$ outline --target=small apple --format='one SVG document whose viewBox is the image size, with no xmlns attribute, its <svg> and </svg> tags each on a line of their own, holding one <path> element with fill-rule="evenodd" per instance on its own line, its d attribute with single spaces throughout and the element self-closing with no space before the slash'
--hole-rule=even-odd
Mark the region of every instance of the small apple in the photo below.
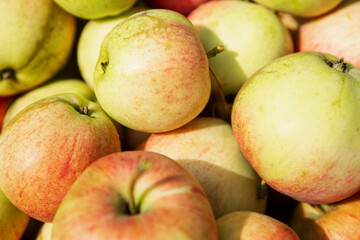
<svg viewBox="0 0 360 240">
<path fill-rule="evenodd" d="M 158 240 L 173 239 L 202 239 L 213 240 L 217 239 L 217 233 L 215 219 L 207 198 L 198 181 L 185 169 L 168 157 L 156 153 L 141 151 L 130 151 L 110 154 L 101 158 L 88 167 L 80 176 L 73 185 L 62 202 L 54 218 L 52 236 L 52 240 L 65 239 L 132 239 L 141 240 L 154 239 Z"/>
<path fill-rule="evenodd" d="M 51 96 L 63 93 L 71 93 L 76 94 L 86 99 L 92 101 L 96 101 L 95 96 L 93 92 L 83 81 L 76 79 L 57 79 L 57 80 L 49 82 L 26 93 L 21 96 L 17 97 L 15 101 L 11 104 L 7 111 L 4 119 L 2 129 L 9 123 L 11 119 L 23 109 L 27 106 L 41 99 Z"/>
<path fill-rule="evenodd" d="M 0 186 L 4 193 L 13 204 L 31 217 L 44 222 L 51 222 L 62 199 L 72 184 L 84 169 L 97 159 L 107 154 L 120 151 L 120 143 L 118 134 L 111 121 L 98 104 L 92 102 L 73 94 L 62 94 L 40 100 L 26 107 L 9 122 L 0 135 Z"/>
<path fill-rule="evenodd" d="M 191 23 L 182 15 L 173 11 L 161 9 L 154 9 L 134 14 L 115 27 L 105 38 L 102 43 L 99 59 L 96 66 L 94 78 L 95 84 L 95 94 L 102 108 L 115 120 L 126 127 L 143 132 L 164 132 L 180 127 L 194 119 L 204 108 L 208 101 L 210 94 L 210 84 L 209 67 L 206 53 Z"/>
<path fill-rule="evenodd" d="M 328 205 L 317 205 L 313 206 L 303 202 L 298 203 L 291 220 L 290 225 L 299 236 L 301 239 L 312 240 L 317 240 L 321 239 L 332 240 L 355 239 L 360 239 L 360 192 L 340 202 Z"/>
<path fill-rule="evenodd" d="M 269 216 L 262 214 L 254 212 L 248 211 L 236 211 L 225 215 L 218 219 L 216 221 L 219 236 L 219 240 L 250 240 L 254 239 L 269 240 L 279 239 L 284 240 L 299 240 L 299 238 L 295 232 L 287 225 Z"/>
<path fill-rule="evenodd" d="M 64 66 L 70 55 L 75 36 L 76 24 L 75 18 L 61 9 L 51 0 L 24 1 L 22 0 L 13 0 L 9 1 L 0 1 L 0 16 L 1 14 L 0 29 L 1 34 L 0 43 L 1 48 L 0 55 L 0 96 L 11 96 L 31 89 L 46 81 L 56 74 L 58 70 Z"/>
<path fill-rule="evenodd" d="M 129 9 L 135 4 L 136 0 L 79 0 L 75 1 L 61 0 L 55 0 L 53 1 L 66 11 L 75 16 L 80 18 L 87 19 L 97 19 L 102 18 L 119 15 Z"/>
<path fill-rule="evenodd" d="M 174 0 L 145 0 L 145 1 L 150 7 L 155 8 L 161 8 L 176 11 L 184 15 L 188 14 L 194 9 L 201 4 L 206 2 L 210 0 L 180 0 L 182 1 Z"/>
<path fill-rule="evenodd" d="M 262 179 L 274 189 L 297 200 L 315 204 L 323 204 L 339 201 L 352 195 L 360 189 L 360 114 L 360 80 L 360 69 L 331 55 L 314 52 L 301 52 L 285 56 L 274 61 L 253 75 L 240 90 L 235 99 L 232 111 L 232 127 L 237 140 L 245 156 Z"/>
<path fill-rule="evenodd" d="M 295 1 L 291 0 L 254 0 L 255 2 L 263 5 L 277 11 L 289 13 L 296 16 L 305 17 L 313 17 L 321 15 L 326 13 L 335 8 L 339 4 L 340 4 L 342 0 L 299 0 Z"/>
<path fill-rule="evenodd" d="M 339 7 L 325 15 L 310 20 L 300 25 L 298 41 L 298 47 L 299 51 L 315 51 L 327 53 L 337 56 L 339 58 L 343 58 L 348 62 L 360 68 L 360 46 L 359 42 L 360 36 L 360 31 L 354 29 L 360 29 L 360 1 L 356 0 L 349 0 L 344 2 Z"/>
<path fill-rule="evenodd" d="M 182 127 L 168 132 L 162 133 L 152 134 L 143 145 L 143 150 L 155 152 L 165 155 L 175 160 L 190 171 L 198 180 L 206 193 L 213 210 L 216 218 L 233 211 L 246 210 L 265 212 L 266 200 L 257 198 L 260 185 L 260 179 L 250 165 L 241 152 L 240 148 L 237 143 L 229 123 L 223 120 L 217 118 L 203 117 L 199 117 Z"/>
<path fill-rule="evenodd" d="M 8 109 L 10 105 L 11 105 L 15 98 L 13 97 L 0 97 L 0 130 L 3 125 L 4 119 L 6 115 Z M 1 133 L 1 129 L 0 131 Z"/>
<path fill-rule="evenodd" d="M 0 189 L 0 239 L 12 240 L 16 240 L 20 239 L 24 232 L 30 220 L 29 216 L 24 213 L 18 209 L 9 201 Z"/>
<path fill-rule="evenodd" d="M 218 45 L 224 46 L 225 50 L 220 54 L 213 58 L 209 58 L 209 63 L 217 78 L 225 95 L 235 95 L 246 80 L 249 77 L 260 68 L 279 57 L 293 52 L 293 42 L 290 34 L 281 22 L 278 16 L 264 7 L 257 4 L 243 1 L 210 1 L 201 5 L 195 9 L 189 14 L 188 18 L 194 25 L 204 47 L 207 52 Z M 212 85 L 212 94 L 219 94 L 218 86 L 213 78 Z"/>
</svg>

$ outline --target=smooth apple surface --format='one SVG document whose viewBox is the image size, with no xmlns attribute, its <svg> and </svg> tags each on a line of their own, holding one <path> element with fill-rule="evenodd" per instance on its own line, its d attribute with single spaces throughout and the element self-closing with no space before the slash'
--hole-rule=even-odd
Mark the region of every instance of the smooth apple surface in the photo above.
<svg viewBox="0 0 360 240">
<path fill-rule="evenodd" d="M 51 0 L 28 1 L 18 0 L 0 2 L 0 14 L 2 17 L 0 24 L 0 30 L 2 37 L 0 39 L 0 45 L 2 49 L 0 52 L 0 96 L 12 96 L 31 89 L 46 81 L 56 74 L 65 64 L 69 57 L 74 41 L 76 29 L 76 24 L 75 17 L 67 13 L 60 8 Z"/>
<path fill-rule="evenodd" d="M 150 7 L 155 8 L 161 8 L 176 11 L 184 15 L 188 14 L 194 9 L 201 4 L 206 2 L 210 0 L 180 0 L 182 1 L 176 0 L 145 0 L 145 1 Z"/>
<path fill-rule="evenodd" d="M 356 0 L 344 1 L 339 7 L 325 15 L 317 18 L 311 19 L 300 25 L 298 40 L 298 51 L 316 51 L 331 54 L 340 58 L 344 58 L 344 60 L 360 68 L 360 43 L 359 45 L 360 32 L 354 29 L 360 29 L 360 2 Z"/>
<path fill-rule="evenodd" d="M 188 18 L 194 25 L 204 47 L 207 52 L 214 48 L 216 45 L 224 46 L 225 50 L 215 57 L 209 59 L 209 63 L 217 78 L 225 95 L 236 95 L 240 88 L 247 79 L 260 68 L 279 57 L 293 52 L 293 42 L 290 34 L 281 22 L 278 16 L 266 8 L 257 4 L 244 1 L 210 1 L 201 5 L 195 9 L 189 14 Z M 213 77 L 212 82 L 212 94 L 219 94 L 218 87 Z"/>
<path fill-rule="evenodd" d="M 314 52 L 300 52 L 280 58 L 263 68 L 251 77 L 239 92 L 235 99 L 232 111 L 232 124 L 234 133 L 245 156 L 259 175 L 274 189 L 297 200 L 315 204 L 335 202 L 348 197 L 360 189 L 360 114 L 360 102 L 357 96 L 360 94 L 360 69 L 331 55 Z"/>
<path fill-rule="evenodd" d="M 257 211 L 263 213 L 265 210 L 266 200 L 259 198 L 258 194 L 260 183 L 260 179 L 250 165 L 243 155 L 237 143 L 229 123 L 217 118 L 201 117 L 195 119 L 181 128 L 164 133 L 152 134 L 145 142 L 142 149 L 163 154 L 175 160 L 190 171 L 199 181 L 208 197 L 216 218 L 233 211 L 246 210 Z"/>
<path fill-rule="evenodd" d="M 43 99 L 30 105 L 17 114 L 3 130 L 0 136 L 0 187 L 11 202 L 19 209 L 35 219 L 46 222 L 51 222 L 62 199 L 72 184 L 84 169 L 97 159 L 107 154 L 120 151 L 120 143 L 118 134 L 111 121 L 98 104 L 72 94 L 65 94 Z"/>
<path fill-rule="evenodd" d="M 152 239 L 162 240 L 169 239 L 206 239 L 213 240 L 217 239 L 217 233 L 215 219 L 206 195 L 198 182 L 189 172 L 174 161 L 165 156 L 156 153 L 140 151 L 129 151 L 125 152 L 110 154 L 98 160 L 86 169 L 73 185 L 61 204 L 55 216 L 52 236 L 52 240 L 63 239 L 135 239 L 139 240 Z"/>
<path fill-rule="evenodd" d="M 115 120 L 126 127 L 143 132 L 164 132 L 180 127 L 194 119 L 204 108 L 210 96 L 210 87 L 209 67 L 206 53 L 191 23 L 182 15 L 173 11 L 161 9 L 153 9 L 135 14 L 125 20 L 114 28 L 105 38 L 102 43 L 99 59 L 96 66 L 94 78 L 95 84 L 95 94 L 102 108 Z"/>
<path fill-rule="evenodd" d="M 225 215 L 220 218 L 216 220 L 217 228 L 218 228 L 219 240 L 259 240 L 257 239 L 266 240 L 272 240 L 276 239 L 287 240 L 299 240 L 299 238 L 295 232 L 287 225 L 269 216 L 262 214 L 254 212 L 248 211 L 237 211 Z"/>
</svg>

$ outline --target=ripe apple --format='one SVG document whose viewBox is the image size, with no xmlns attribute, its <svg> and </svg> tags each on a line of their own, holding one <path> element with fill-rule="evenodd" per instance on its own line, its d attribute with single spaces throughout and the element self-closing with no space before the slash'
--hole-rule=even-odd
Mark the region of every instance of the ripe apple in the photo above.
<svg viewBox="0 0 360 240">
<path fill-rule="evenodd" d="M 304 17 L 313 17 L 321 15 L 335 8 L 342 0 L 299 0 L 295 1 L 291 0 L 253 0 L 256 2 L 277 11 L 285 12 L 290 13 L 297 16 Z"/>
<path fill-rule="evenodd" d="M 174 0 L 145 0 L 145 1 L 150 7 L 155 8 L 161 8 L 176 11 L 184 15 L 188 14 L 194 9 L 201 4 L 206 2 L 210 0 L 180 0 L 182 1 Z"/>
<path fill-rule="evenodd" d="M 360 192 L 347 199 L 337 203 L 323 206 L 313 206 L 304 202 L 300 202 L 294 211 L 290 225 L 299 236 L 301 239 L 314 240 L 323 239 L 332 240 L 355 239 L 360 239 Z"/>
<path fill-rule="evenodd" d="M 325 15 L 317 18 L 312 19 L 300 25 L 298 41 L 298 47 L 299 51 L 315 51 L 328 53 L 336 56 L 339 58 L 343 58 L 348 62 L 360 68 L 360 43 L 359 45 L 360 32 L 354 29 L 360 29 L 360 1 L 354 0 L 345 1 L 339 7 Z"/>
<path fill-rule="evenodd" d="M 82 31 L 78 42 L 77 53 L 77 60 L 80 72 L 83 78 L 90 88 L 94 90 L 94 79 L 93 81 L 95 67 L 98 59 L 101 45 L 102 42 L 107 33 L 111 31 L 116 25 L 120 23 L 125 19 L 135 13 L 146 9 L 143 7 L 135 7 L 117 16 L 107 18 L 88 21 Z"/>
<path fill-rule="evenodd" d="M 12 97 L 0 97 L 0 130 L 3 124 L 4 120 L 6 113 L 9 107 L 14 100 L 16 98 Z M 1 133 L 1 129 L 0 131 Z"/>
<path fill-rule="evenodd" d="M 64 93 L 71 93 L 76 94 L 88 100 L 92 101 L 96 100 L 95 96 L 93 92 L 83 81 L 76 79 L 57 79 L 57 80 L 49 82 L 26 93 L 21 96 L 17 97 L 15 101 L 11 104 L 7 111 L 4 119 L 2 129 L 9 123 L 11 119 L 23 109 L 27 106 L 41 99 L 51 96 Z"/>
<path fill-rule="evenodd" d="M 43 99 L 31 104 L 14 117 L 0 135 L 0 186 L 4 193 L 13 204 L 31 217 L 44 222 L 51 222 L 60 203 L 69 188 L 84 169 L 97 159 L 107 154 L 120 151 L 120 143 L 118 134 L 112 122 L 98 105 L 81 97 L 71 94 L 63 94 Z"/>
<path fill-rule="evenodd" d="M 206 195 L 197 180 L 185 169 L 168 157 L 156 153 L 140 151 L 129 151 L 125 152 L 110 154 L 98 160 L 88 167 L 73 185 L 59 207 L 54 219 L 52 236 L 52 240 L 63 239 L 134 239 L 138 240 L 153 239 L 159 240 L 164 239 L 217 239 L 217 233 L 215 219 Z"/>
<path fill-rule="evenodd" d="M 102 18 L 119 15 L 132 7 L 137 0 L 79 0 L 75 1 L 61 0 L 55 0 L 53 1 L 66 11 L 75 16 L 80 18 L 87 19 L 97 19 Z"/>
<path fill-rule="evenodd" d="M 150 151 L 159 153 L 167 156 L 175 160 L 190 171 L 198 180 L 206 193 L 213 210 L 216 218 L 220 217 L 227 213 L 240 210 L 248 210 L 261 212 L 265 212 L 266 200 L 257 198 L 260 184 L 260 179 L 250 165 L 243 155 L 237 143 L 229 123 L 217 118 L 201 117 L 195 119 L 184 126 L 175 130 L 163 133 L 152 134 L 145 143 L 143 147 L 144 151 Z"/>
<path fill-rule="evenodd" d="M 360 101 L 357 97 L 360 93 L 360 69 L 331 55 L 314 52 L 300 52 L 280 58 L 263 68 L 251 77 L 241 89 L 235 99 L 232 111 L 232 128 L 244 155 L 259 175 L 274 189 L 297 200 L 315 204 L 329 203 L 341 200 L 357 192 L 360 188 L 360 132 Z"/>
<path fill-rule="evenodd" d="M 225 49 L 222 53 L 213 58 L 209 58 L 209 63 L 217 78 L 225 95 L 235 95 L 246 80 L 249 77 L 260 68 L 275 59 L 279 57 L 293 52 L 293 43 L 289 32 L 283 25 L 277 15 L 264 7 L 257 4 L 243 1 L 209 1 L 199 6 L 189 14 L 188 18 L 194 25 L 204 47 L 207 52 L 218 45 L 222 45 Z M 219 94 L 218 88 L 216 83 L 213 79 L 212 84 L 212 94 Z"/>
<path fill-rule="evenodd" d="M 218 219 L 216 221 L 219 236 L 219 240 L 248 240 L 252 239 L 271 240 L 277 239 L 286 240 L 299 240 L 299 238 L 295 232 L 287 225 L 269 216 L 262 214 L 254 212 L 248 211 L 236 211 L 225 215 Z"/>
<path fill-rule="evenodd" d="M 9 201 L 0 189 L 0 239 L 12 240 L 16 240 L 20 239 L 24 232 L 30 220 L 29 216 L 24 213 L 18 209 Z"/>
<path fill-rule="evenodd" d="M 174 11 L 161 9 L 154 9 L 134 14 L 115 27 L 103 40 L 94 76 L 96 97 L 104 110 L 115 120 L 126 127 L 143 132 L 164 132 L 180 127 L 194 119 L 203 109 L 207 103 L 210 95 L 210 86 L 209 67 L 206 53 L 191 23 L 182 15 Z"/>
<path fill-rule="evenodd" d="M 1 34 L 0 43 L 1 48 L 0 55 L 0 96 L 11 96 L 28 90 L 39 85 L 54 76 L 59 69 L 64 66 L 70 54 L 74 40 L 76 23 L 75 18 L 61 9 L 51 0 L 23 1 L 24 0 L 0 1 L 0 16 L 1 14 L 0 29 Z"/>
</svg>

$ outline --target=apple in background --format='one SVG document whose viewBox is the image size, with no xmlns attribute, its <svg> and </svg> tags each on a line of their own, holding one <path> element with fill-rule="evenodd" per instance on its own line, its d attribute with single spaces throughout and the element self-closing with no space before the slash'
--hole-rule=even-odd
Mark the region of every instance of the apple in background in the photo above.
<svg viewBox="0 0 360 240">
<path fill-rule="evenodd" d="M 46 98 L 31 104 L 14 117 L 0 135 L 0 186 L 4 193 L 13 204 L 31 217 L 44 222 L 51 222 L 60 203 L 69 188 L 84 169 L 94 161 L 103 156 L 120 150 L 120 143 L 118 134 L 111 121 L 98 104 L 94 103 L 83 98 L 72 94 L 63 94 Z"/>
<path fill-rule="evenodd" d="M 213 58 L 209 58 L 209 63 L 221 85 L 223 91 L 225 95 L 235 95 L 246 80 L 256 71 L 273 60 L 279 57 L 293 52 L 293 44 L 292 39 L 288 31 L 283 25 L 277 15 L 264 7 L 257 4 L 243 1 L 210 1 L 199 6 L 189 14 L 188 18 L 194 25 L 204 47 L 207 52 L 218 45 L 224 46 L 225 50 L 220 54 Z M 212 94 L 219 94 L 218 86 L 215 81 L 212 81 Z"/>
<path fill-rule="evenodd" d="M 44 223 L 41 228 L 36 237 L 36 240 L 52 240 L 51 236 L 52 234 L 53 223 L 52 223 L 46 222 L 48 223 Z"/>
<path fill-rule="evenodd" d="M 96 96 L 102 108 L 115 120 L 126 127 L 143 132 L 160 132 L 169 131 L 182 126 L 196 117 L 204 108 L 208 101 L 210 94 L 210 86 L 209 67 L 206 54 L 192 24 L 182 15 L 174 11 L 161 9 L 154 9 L 137 13 L 126 19 L 114 28 L 103 40 L 94 76 Z"/>
<path fill-rule="evenodd" d="M 293 214 L 293 216 L 290 225 L 297 233 L 301 239 L 312 240 L 317 240 L 321 239 L 332 240 L 355 239 L 360 239 L 360 192 L 347 199 L 340 202 L 329 205 L 321 206 L 313 206 L 304 202 L 299 203 Z"/>
<path fill-rule="evenodd" d="M 0 128 L 2 127 L 6 113 L 9 107 L 14 100 L 16 98 L 12 97 L 0 97 Z M 1 133 L 1 129 L 0 131 Z"/>
<path fill-rule="evenodd" d="M 237 140 L 245 156 L 259 175 L 263 179 L 274 189 L 297 200 L 315 204 L 321 204 L 335 202 L 348 197 L 360 189 L 360 113 L 360 102 L 357 97 L 360 93 L 360 69 L 331 55 L 314 52 L 300 52 L 279 58 L 260 70 L 249 79 L 239 92 L 235 99 L 232 111 L 232 127 Z"/>
<path fill-rule="evenodd" d="M 17 97 L 15 101 L 11 104 L 6 113 L 5 117 L 3 121 L 3 129 L 9 123 L 11 119 L 23 109 L 27 106 L 41 99 L 55 95 L 65 93 L 71 93 L 76 94 L 88 100 L 92 101 L 96 100 L 94 93 L 83 81 L 76 79 L 57 79 L 57 80 L 49 82 L 26 93 L 21 96 Z"/>
<path fill-rule="evenodd" d="M 134 239 L 138 240 L 153 239 L 206 239 L 213 240 L 217 239 L 217 233 L 215 219 L 206 195 L 197 180 L 185 169 L 168 157 L 156 153 L 140 151 L 130 151 L 126 152 L 110 154 L 98 160 L 88 167 L 73 185 L 59 207 L 54 219 L 52 236 L 52 240 L 63 239 Z"/>
<path fill-rule="evenodd" d="M 342 0 L 300 0 L 296 1 L 290 0 L 255 0 L 253 1 L 277 11 L 290 13 L 291 14 L 302 17 L 313 17 L 321 15 L 326 13 L 335 8 L 339 4 L 340 4 Z"/>
<path fill-rule="evenodd" d="M 102 18 L 119 15 L 129 9 L 135 4 L 136 0 L 79 0 L 75 1 L 61 0 L 55 0 L 53 1 L 66 11 L 75 16 L 80 18 L 87 19 L 97 19 Z"/>
<path fill-rule="evenodd" d="M 29 216 L 24 213 L 18 209 L 9 201 L 0 189 L 0 239 L 12 240 L 16 240 L 20 239 L 24 232 L 30 220 Z"/>
<path fill-rule="evenodd" d="M 254 212 L 248 211 L 237 211 L 225 215 L 218 219 L 216 221 L 219 236 L 219 240 L 249 240 L 253 239 L 270 240 L 278 239 L 285 240 L 299 240 L 299 238 L 295 232 L 287 225 L 269 216 L 262 214 Z"/>
<path fill-rule="evenodd" d="M 156 152 L 167 156 L 175 160 L 190 171 L 199 181 L 208 197 L 216 218 L 230 212 L 241 210 L 249 210 L 261 212 L 265 212 L 266 200 L 257 198 L 260 185 L 260 179 L 250 165 L 241 152 L 240 148 L 237 143 L 229 123 L 223 120 L 217 118 L 203 117 L 199 117 L 182 127 L 175 130 L 163 133 L 152 134 L 144 144 L 143 149 L 146 151 Z"/>
<path fill-rule="evenodd" d="M 0 38 L 0 45 L 2 50 L 0 52 L 0 96 L 11 96 L 31 89 L 46 81 L 56 74 L 65 64 L 70 54 L 75 36 L 76 25 L 75 18 L 61 9 L 51 0 L 26 1 L 20 0 L 0 1 L 0 14 L 2 17 L 0 24 L 0 31 L 2 36 L 7 36 Z"/>
<path fill-rule="evenodd" d="M 81 33 L 78 44 L 77 51 L 77 60 L 80 72 L 83 78 L 90 88 L 94 90 L 94 72 L 95 68 L 99 55 L 101 44 L 103 40 L 107 33 L 111 31 L 116 25 L 120 23 L 125 19 L 133 14 L 147 9 L 143 7 L 135 7 L 117 16 L 101 19 L 88 21 Z"/>
<path fill-rule="evenodd" d="M 176 0 L 145 0 L 145 1 L 150 7 L 155 8 L 161 8 L 176 11 L 184 15 L 188 14 L 194 9 L 201 4 L 206 2 L 210 0 L 180 0 L 182 1 Z"/>
<path fill-rule="evenodd" d="M 344 60 L 360 68 L 360 46 L 359 42 L 360 36 L 359 28 L 360 30 L 360 1 L 355 0 L 351 1 L 344 1 L 339 7 L 325 15 L 318 18 L 311 19 L 308 21 L 300 25 L 298 41 L 298 51 L 315 51 L 327 53 L 337 56 L 339 58 L 344 58 Z"/>
</svg>

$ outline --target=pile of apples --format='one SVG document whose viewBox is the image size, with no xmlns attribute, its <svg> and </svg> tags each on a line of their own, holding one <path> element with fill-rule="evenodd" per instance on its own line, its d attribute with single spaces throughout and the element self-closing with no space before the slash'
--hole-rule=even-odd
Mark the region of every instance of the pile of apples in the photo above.
<svg viewBox="0 0 360 240">
<path fill-rule="evenodd" d="M 212 240 L 258 239 L 351 240 L 360 239 L 360 0 L 256 0 L 252 1 L 230 0 L 76 0 L 0 0 L 0 132 L 0 239 L 60 239 L 145 239 Z"/>
</svg>

